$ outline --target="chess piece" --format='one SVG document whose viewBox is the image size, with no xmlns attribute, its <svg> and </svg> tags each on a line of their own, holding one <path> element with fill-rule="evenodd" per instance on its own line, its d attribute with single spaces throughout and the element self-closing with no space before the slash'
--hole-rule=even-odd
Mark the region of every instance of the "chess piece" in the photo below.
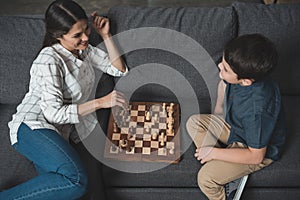
<svg viewBox="0 0 300 200">
<path fill-rule="evenodd" d="M 117 153 L 118 151 L 118 147 L 114 145 L 113 144 L 110 148 L 110 152 L 113 153 Z"/>
<path fill-rule="evenodd" d="M 160 136 L 160 144 L 161 146 L 165 146 L 165 134 L 163 131 Z"/>
<path fill-rule="evenodd" d="M 118 128 L 116 123 L 113 123 L 113 132 L 118 132 Z"/>
<path fill-rule="evenodd" d="M 174 103 L 171 103 L 169 107 L 169 111 L 168 109 L 169 112 L 174 110 Z"/>
<path fill-rule="evenodd" d="M 158 114 L 155 114 L 153 118 L 153 122 L 156 123 L 158 122 Z"/>
<path fill-rule="evenodd" d="M 166 109 L 166 103 L 163 103 L 162 108 L 164 112 Z"/>
<path fill-rule="evenodd" d="M 133 130 L 134 130 L 133 126 L 130 126 L 128 130 L 128 133 L 133 134 Z"/>
<path fill-rule="evenodd" d="M 174 135 L 174 132 L 172 127 L 170 128 L 168 128 L 167 131 L 167 135 Z"/>
<path fill-rule="evenodd" d="M 120 146 L 124 148 L 125 147 L 127 146 L 128 142 L 127 140 L 121 139 L 120 142 Z"/>
<path fill-rule="evenodd" d="M 150 127 L 148 126 L 147 125 L 145 129 L 146 133 L 149 133 L 150 131 Z"/>
<path fill-rule="evenodd" d="M 133 138 L 133 134 L 129 132 L 127 136 L 127 140 L 129 140 Z"/>
<path fill-rule="evenodd" d="M 152 139 L 155 140 L 157 139 L 158 134 L 159 133 L 155 132 L 153 133 L 152 134 Z"/>
<path fill-rule="evenodd" d="M 147 111 L 146 114 L 146 120 L 149 121 L 151 120 L 151 115 L 150 111 Z"/>
<path fill-rule="evenodd" d="M 174 147 L 172 147 L 169 149 L 169 152 L 172 156 L 174 153 Z"/>
<path fill-rule="evenodd" d="M 131 152 L 133 148 L 134 147 L 132 147 L 129 145 L 127 145 L 126 148 L 126 152 Z"/>
</svg>

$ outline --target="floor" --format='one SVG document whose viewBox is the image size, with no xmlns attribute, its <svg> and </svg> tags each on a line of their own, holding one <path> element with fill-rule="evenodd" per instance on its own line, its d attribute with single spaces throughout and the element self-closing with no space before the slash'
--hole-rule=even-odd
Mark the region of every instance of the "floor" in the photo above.
<svg viewBox="0 0 300 200">
<path fill-rule="evenodd" d="M 92 13 L 90 12 L 96 11 L 99 13 L 106 13 L 110 7 L 120 5 L 140 6 L 144 6 L 148 7 L 155 6 L 171 7 L 178 6 L 219 6 L 223 7 L 229 5 L 237 0 L 74 0 L 77 2 L 85 9 L 87 13 Z M 53 0 L 0 0 L 1 5 L 0 10 L 0 15 L 10 15 L 21 14 L 19 15 L 28 14 L 43 14 L 48 6 Z M 243 2 L 249 2 L 262 3 L 262 0 L 239 0 Z"/>
</svg>

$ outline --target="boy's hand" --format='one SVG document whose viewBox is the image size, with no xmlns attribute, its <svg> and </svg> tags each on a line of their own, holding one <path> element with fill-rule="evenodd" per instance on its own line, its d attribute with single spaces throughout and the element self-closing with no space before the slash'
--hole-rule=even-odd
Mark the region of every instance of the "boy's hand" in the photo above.
<svg viewBox="0 0 300 200">
<path fill-rule="evenodd" d="M 94 11 L 91 15 L 91 18 L 92 24 L 97 33 L 100 34 L 103 39 L 108 36 L 110 35 L 109 29 L 110 29 L 109 19 L 105 17 L 100 16 L 95 12 Z"/>
<path fill-rule="evenodd" d="M 201 147 L 196 149 L 196 153 L 194 155 L 197 159 L 198 160 L 202 163 L 200 164 L 203 164 L 213 159 L 212 154 L 212 152 L 214 148 L 212 147 Z"/>
</svg>

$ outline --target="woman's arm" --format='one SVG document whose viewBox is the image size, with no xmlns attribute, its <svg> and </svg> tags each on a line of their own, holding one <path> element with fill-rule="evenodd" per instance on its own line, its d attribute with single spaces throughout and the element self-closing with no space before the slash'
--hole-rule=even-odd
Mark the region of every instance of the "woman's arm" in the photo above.
<svg viewBox="0 0 300 200">
<path fill-rule="evenodd" d="M 108 19 L 104 17 L 98 16 L 96 12 L 93 12 L 91 16 L 93 26 L 99 35 L 103 38 L 109 57 L 110 61 L 112 64 L 112 65 L 116 67 L 119 71 L 124 72 L 126 71 L 126 68 L 123 60 L 120 55 L 118 50 L 115 45 L 112 39 L 111 35 L 109 31 L 110 26 L 109 23 L 109 19 Z"/>
<path fill-rule="evenodd" d="M 113 91 L 107 95 L 103 97 L 92 100 L 79 105 L 78 106 L 78 115 L 80 116 L 84 116 L 93 112 L 99 109 L 104 108 L 108 108 L 116 106 L 119 106 L 126 110 L 128 103 L 126 100 L 126 99 L 122 93 L 115 91 Z"/>
</svg>

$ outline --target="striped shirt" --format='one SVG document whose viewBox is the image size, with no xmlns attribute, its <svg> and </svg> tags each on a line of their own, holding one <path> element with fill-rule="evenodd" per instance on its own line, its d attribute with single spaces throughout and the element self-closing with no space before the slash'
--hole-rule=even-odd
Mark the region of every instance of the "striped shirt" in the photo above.
<svg viewBox="0 0 300 200">
<path fill-rule="evenodd" d="M 67 50 L 60 44 L 56 44 L 52 46 L 43 48 L 33 63 L 30 72 L 30 77 L 29 90 L 20 104 L 17 108 L 17 112 L 13 115 L 12 120 L 8 124 L 10 131 L 11 144 L 17 143 L 17 132 L 22 121 L 32 129 L 38 129 L 45 128 L 55 130 L 67 140 L 71 138 L 74 142 L 78 142 L 88 136 L 97 124 L 97 120 L 94 113 L 79 118 L 77 105 L 86 102 L 90 96 L 94 86 L 95 76 L 93 67 L 114 76 L 124 76 L 128 70 L 124 73 L 120 71 L 111 64 L 107 53 L 96 47 L 90 45 L 84 50 L 80 54 L 81 59 L 76 58 L 72 53 Z"/>
</svg>

